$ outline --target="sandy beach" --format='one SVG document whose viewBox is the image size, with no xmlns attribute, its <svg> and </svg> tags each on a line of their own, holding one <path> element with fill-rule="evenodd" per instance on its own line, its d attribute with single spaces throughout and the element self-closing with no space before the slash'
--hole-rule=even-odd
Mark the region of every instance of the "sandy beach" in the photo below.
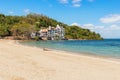
<svg viewBox="0 0 120 80">
<path fill-rule="evenodd" d="M 44 51 L 43 49 L 21 45 L 15 41 L 13 40 L 0 40 L 0 80 L 120 80 L 120 62 L 118 61 L 114 61 L 109 59 L 105 59 L 96 57 L 80 55 L 67 53 L 67 52 L 51 50 L 52 51 Z"/>
</svg>

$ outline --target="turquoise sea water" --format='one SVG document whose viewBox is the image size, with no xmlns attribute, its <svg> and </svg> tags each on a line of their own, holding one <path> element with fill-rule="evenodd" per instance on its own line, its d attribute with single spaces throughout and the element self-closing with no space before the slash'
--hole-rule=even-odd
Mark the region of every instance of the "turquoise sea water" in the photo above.
<svg viewBox="0 0 120 80">
<path fill-rule="evenodd" d="M 79 54 L 83 53 L 81 54 L 87 54 L 85 53 L 92 55 L 104 56 L 109 57 L 120 58 L 120 39 L 106 39 L 104 40 L 73 40 L 57 41 L 41 41 L 35 42 L 37 41 L 26 42 L 22 42 L 22 44 L 26 45 L 39 47 L 46 48 L 54 49 L 59 50 L 74 52 Z"/>
</svg>

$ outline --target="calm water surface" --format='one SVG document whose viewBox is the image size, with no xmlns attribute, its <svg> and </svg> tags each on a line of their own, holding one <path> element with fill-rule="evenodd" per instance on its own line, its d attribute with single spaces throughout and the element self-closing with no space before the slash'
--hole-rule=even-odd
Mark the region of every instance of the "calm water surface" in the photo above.
<svg viewBox="0 0 120 80">
<path fill-rule="evenodd" d="M 112 57 L 116 58 L 120 58 L 120 39 L 107 39 L 103 40 L 73 40 L 57 41 L 42 41 L 34 42 L 36 41 L 28 42 L 22 42 L 22 44 L 32 46 L 40 47 L 45 48 L 49 48 L 58 50 L 62 50 L 66 51 L 75 52 L 80 54 L 82 51 L 82 54 L 86 54 L 86 53 L 88 54 L 102 56 Z"/>
</svg>

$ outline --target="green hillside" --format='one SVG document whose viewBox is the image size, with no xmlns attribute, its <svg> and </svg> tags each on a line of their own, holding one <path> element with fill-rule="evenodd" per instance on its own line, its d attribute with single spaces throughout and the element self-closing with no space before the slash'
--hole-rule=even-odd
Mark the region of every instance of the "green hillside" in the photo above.
<svg viewBox="0 0 120 80">
<path fill-rule="evenodd" d="M 29 36 L 31 32 L 40 30 L 40 28 L 47 28 L 49 26 L 53 26 L 55 27 L 58 23 L 61 27 L 62 25 L 65 29 L 65 37 L 68 39 L 80 39 L 95 40 L 100 40 L 103 38 L 100 36 L 101 35 L 94 32 L 92 32 L 88 29 L 84 29 L 80 27 L 76 26 L 68 26 L 68 25 L 61 22 L 58 22 L 58 21 L 43 15 L 37 14 L 29 14 L 26 16 L 7 16 L 3 14 L 0 14 L 0 35 L 1 37 L 12 36 L 18 36 L 20 38 L 29 39 Z"/>
</svg>

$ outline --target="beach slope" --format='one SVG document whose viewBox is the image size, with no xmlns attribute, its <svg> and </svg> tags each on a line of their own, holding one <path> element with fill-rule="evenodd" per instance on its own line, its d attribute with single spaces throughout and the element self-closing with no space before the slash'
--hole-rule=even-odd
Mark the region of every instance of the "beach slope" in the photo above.
<svg viewBox="0 0 120 80">
<path fill-rule="evenodd" d="M 105 59 L 96 57 L 80 55 L 67 53 L 67 52 L 51 50 L 53 51 L 46 51 L 42 49 L 34 47 L 24 46 L 17 43 L 13 40 L 0 40 L 0 80 L 120 80 L 120 62 L 118 61 L 114 61 L 109 59 Z"/>
</svg>

